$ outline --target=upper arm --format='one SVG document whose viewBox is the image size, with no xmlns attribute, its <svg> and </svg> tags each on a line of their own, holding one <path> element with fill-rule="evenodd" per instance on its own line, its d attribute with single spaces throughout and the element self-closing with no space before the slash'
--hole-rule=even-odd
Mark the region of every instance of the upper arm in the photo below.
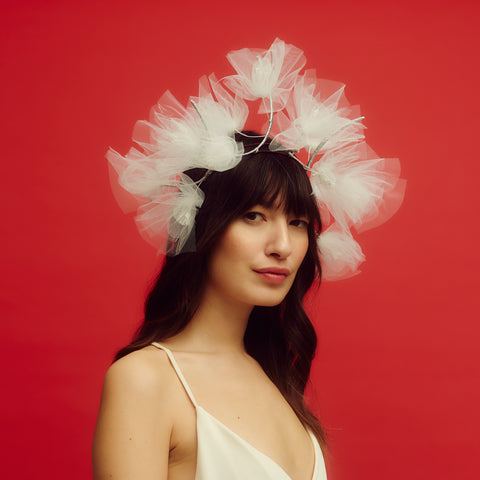
<svg viewBox="0 0 480 480">
<path fill-rule="evenodd" d="M 95 480 L 159 480 L 167 478 L 170 441 L 173 424 L 173 418 L 168 400 L 168 374 L 162 375 L 162 368 L 153 364 L 147 353 L 139 351 L 129 355 L 114 363 L 107 372 L 104 383 L 100 408 L 93 441 L 93 472 Z"/>
</svg>

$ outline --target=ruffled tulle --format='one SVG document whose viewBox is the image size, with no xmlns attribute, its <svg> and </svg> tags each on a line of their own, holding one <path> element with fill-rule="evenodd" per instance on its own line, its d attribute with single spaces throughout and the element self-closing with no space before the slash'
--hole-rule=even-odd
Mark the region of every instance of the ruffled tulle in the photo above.
<svg viewBox="0 0 480 480">
<path fill-rule="evenodd" d="M 272 98 L 273 112 L 283 109 L 287 101 L 299 71 L 304 67 L 306 61 L 302 50 L 292 45 L 288 45 L 277 38 L 267 51 L 247 48 L 231 52 L 226 56 L 238 75 L 227 76 L 224 80 L 227 86 L 239 96 L 247 100 L 255 100 L 259 98 Z M 270 110 L 269 105 L 261 104 L 259 113 L 264 113 Z"/>
<path fill-rule="evenodd" d="M 137 224 L 142 235 L 162 253 L 176 254 L 182 251 L 193 228 L 196 210 L 203 200 L 203 192 L 185 176 L 180 173 L 192 168 L 200 168 L 208 170 L 224 171 L 235 167 L 243 156 L 243 144 L 236 142 L 233 136 L 236 130 L 243 128 L 248 111 L 243 100 L 231 96 L 211 77 L 211 85 L 203 79 L 201 86 L 201 95 L 194 98 L 188 107 L 183 107 L 170 92 L 166 92 L 151 112 L 150 121 L 138 121 L 134 127 L 133 140 L 141 149 L 134 147 L 124 156 L 112 149 L 108 150 L 106 157 L 118 175 L 118 183 L 135 198 L 131 204 L 138 206 Z M 213 91 L 218 95 L 217 102 L 213 97 Z M 125 206 L 128 202 L 122 198 L 121 203 Z"/>
<path fill-rule="evenodd" d="M 147 203 L 139 208 L 136 222 L 142 237 L 159 251 L 172 255 L 176 255 L 182 252 L 192 232 L 197 211 L 203 203 L 204 195 L 200 188 L 186 175 L 181 175 L 176 185 L 166 186 Z"/>
<path fill-rule="evenodd" d="M 313 192 L 317 200 L 324 230 L 317 240 L 325 280 L 337 280 L 355 275 L 365 258 L 352 234 L 380 225 L 400 207 L 405 191 L 405 181 L 400 178 L 399 160 L 379 158 L 364 142 L 364 127 L 359 107 L 350 105 L 344 94 L 344 84 L 318 79 L 313 69 L 300 74 L 305 62 L 303 51 L 276 38 L 268 50 L 246 48 L 231 52 L 226 56 L 237 73 L 218 81 L 214 74 L 200 78 L 198 96 L 194 97 L 184 107 L 168 90 L 151 111 L 150 119 L 136 122 L 133 134 L 134 147 L 124 156 L 110 148 L 106 155 L 116 175 L 112 174 L 112 188 L 123 210 L 137 210 L 137 224 L 142 235 L 161 253 L 176 254 L 195 248 L 194 233 L 195 217 L 204 200 L 200 181 L 196 184 L 184 172 L 193 168 L 222 172 L 235 167 L 244 155 L 257 151 L 260 146 L 245 153 L 243 143 L 236 141 L 235 134 L 243 130 L 250 119 L 248 101 L 260 103 L 259 113 L 267 114 L 262 145 L 270 134 L 273 138 L 269 145 L 271 151 L 288 151 L 303 164 L 309 173 Z"/>
<path fill-rule="evenodd" d="M 358 108 L 349 105 L 344 96 L 344 85 L 336 84 L 336 90 L 331 93 L 332 82 L 327 82 L 329 87 L 324 90 L 329 93 L 328 97 L 323 96 L 322 81 L 315 79 L 313 71 L 309 71 L 297 80 L 292 96 L 286 107 L 287 115 L 276 115 L 278 133 L 274 138 L 270 145 L 271 150 L 299 150 L 305 148 L 310 156 L 315 152 L 319 154 L 329 150 L 336 150 L 343 146 L 363 140 L 363 126 L 359 121 L 353 121 L 361 115 Z"/>
<path fill-rule="evenodd" d="M 217 135 L 233 136 L 236 131 L 241 131 L 244 127 L 248 116 L 249 110 L 245 101 L 238 96 L 232 96 L 217 79 L 215 75 L 211 74 L 208 78 L 205 76 L 200 79 L 199 97 L 190 101 L 197 102 L 198 112 L 206 126 L 207 131 L 212 132 Z"/>
<path fill-rule="evenodd" d="M 365 257 L 359 245 L 353 238 L 348 230 L 343 230 L 333 223 L 329 228 L 319 235 L 317 242 L 322 268 L 322 278 L 328 281 L 332 281 L 349 278 L 359 273 L 359 265 L 365 261 Z"/>
<path fill-rule="evenodd" d="M 338 224 L 343 228 L 359 227 L 365 220 L 375 218 L 379 215 L 380 208 L 384 203 L 383 199 L 387 193 L 392 191 L 397 184 L 399 172 L 397 159 L 387 159 L 375 158 L 373 151 L 370 157 L 365 143 L 327 153 L 313 165 L 310 178 L 313 191 L 319 202 L 325 206 Z"/>
</svg>

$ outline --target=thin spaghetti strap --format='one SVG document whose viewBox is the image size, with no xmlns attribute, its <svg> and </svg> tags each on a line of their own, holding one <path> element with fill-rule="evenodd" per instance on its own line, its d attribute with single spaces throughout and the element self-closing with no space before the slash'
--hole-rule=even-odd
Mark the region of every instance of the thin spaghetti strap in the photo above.
<svg viewBox="0 0 480 480">
<path fill-rule="evenodd" d="M 198 406 L 194 396 L 189 386 L 178 365 L 171 351 L 166 347 L 162 345 L 157 342 L 153 342 L 150 344 L 164 351 L 167 355 L 173 368 L 175 371 L 187 394 L 194 406 L 196 407 Z"/>
</svg>

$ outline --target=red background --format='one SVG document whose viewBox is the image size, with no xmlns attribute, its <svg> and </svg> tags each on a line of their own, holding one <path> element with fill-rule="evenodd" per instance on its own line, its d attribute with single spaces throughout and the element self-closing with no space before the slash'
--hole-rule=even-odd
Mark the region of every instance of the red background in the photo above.
<svg viewBox="0 0 480 480">
<path fill-rule="evenodd" d="M 313 377 L 317 409 L 331 437 L 332 458 L 326 463 L 330 480 L 480 479 L 479 420 L 480 390 L 479 381 L 478 222 L 479 158 L 474 143 L 478 136 L 479 89 L 479 3 L 474 1 L 392 2 L 245 0 L 234 2 L 85 1 L 2 2 L 0 21 L 2 186 L 2 246 L 0 286 L 2 355 L 2 478 L 83 479 L 91 477 L 90 446 L 104 373 L 115 350 L 126 343 L 141 316 L 142 302 L 148 283 L 159 266 L 154 251 L 138 236 L 133 221 L 122 214 L 111 193 L 104 154 L 109 144 L 126 153 L 135 120 L 148 117 L 149 108 L 168 87 L 183 101 L 197 90 L 197 78 L 214 70 L 220 76 L 231 72 L 224 55 L 230 50 L 245 47 L 267 47 L 276 36 L 305 50 L 308 67 L 316 68 L 319 76 L 345 82 L 349 101 L 360 104 L 366 119 L 368 143 L 382 156 L 399 156 L 408 185 L 403 207 L 391 221 L 358 237 L 368 259 L 361 275 L 343 282 L 324 284 L 312 310 L 320 339 Z"/>
</svg>

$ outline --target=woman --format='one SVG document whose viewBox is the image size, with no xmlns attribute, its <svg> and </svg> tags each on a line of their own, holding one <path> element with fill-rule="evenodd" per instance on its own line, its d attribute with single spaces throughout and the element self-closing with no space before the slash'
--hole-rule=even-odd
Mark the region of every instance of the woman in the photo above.
<svg viewBox="0 0 480 480">
<path fill-rule="evenodd" d="M 216 448 L 205 453 L 196 478 L 254 478 L 255 472 L 266 470 L 274 475 L 257 478 L 324 479 L 323 461 L 317 445 L 314 452 L 311 436 L 304 425 L 323 442 L 323 432 L 313 416 L 303 405 L 303 394 L 316 344 L 315 333 L 302 307 L 302 298 L 314 279 L 316 267 L 320 273 L 315 234 L 321 224 L 306 172 L 297 161 L 285 154 L 262 151 L 244 158 L 235 169 L 210 174 L 202 185 L 205 201 L 196 218 L 197 251 L 167 258 L 159 277 L 146 302 L 145 321 L 134 342 L 121 351 L 107 374 L 94 444 L 95 478 L 195 479 L 197 449 Z M 205 424 L 211 415 L 261 453 L 242 452 L 243 445 L 216 443 L 217 433 L 203 432 L 196 445 L 199 412 Z M 171 351 L 193 394 L 191 400 L 175 374 L 166 353 L 160 350 L 160 344 Z M 250 468 L 241 459 L 241 455 L 252 456 Z M 229 464 L 230 456 L 239 464 Z"/>
<path fill-rule="evenodd" d="M 277 39 L 267 52 L 244 50 L 230 53 L 228 57 L 238 74 L 218 82 L 212 75 L 188 108 L 184 108 L 167 92 L 148 122 L 138 122 L 134 138 L 143 150 L 132 149 L 125 158 L 111 150 L 107 156 L 120 175 L 120 184 L 131 193 L 147 201 L 136 220 L 145 236 L 168 254 L 156 283 L 146 301 L 144 321 L 132 343 L 120 351 L 106 375 L 93 446 L 94 480 L 114 479 L 223 480 L 233 479 L 292 480 L 324 480 L 326 476 L 321 447 L 325 448 L 325 433 L 303 399 L 316 346 L 316 334 L 302 306 L 303 296 L 323 271 L 331 280 L 353 274 L 364 257 L 349 230 L 377 214 L 384 191 L 391 190 L 396 181 L 386 173 L 384 161 L 362 159 L 360 118 L 354 118 L 339 89 L 325 100 L 314 94 L 316 82 L 308 73 L 298 76 L 304 62 L 302 51 Z M 246 101 L 264 99 L 259 111 L 267 113 L 269 122 L 265 134 L 257 135 L 243 130 L 248 113 Z M 320 208 L 330 227 L 321 236 Z M 291 151 L 306 150 L 309 157 L 302 163 Z M 289 114 L 275 125 L 273 116 L 285 109 Z M 268 135 L 277 129 L 273 141 Z"/>
</svg>

